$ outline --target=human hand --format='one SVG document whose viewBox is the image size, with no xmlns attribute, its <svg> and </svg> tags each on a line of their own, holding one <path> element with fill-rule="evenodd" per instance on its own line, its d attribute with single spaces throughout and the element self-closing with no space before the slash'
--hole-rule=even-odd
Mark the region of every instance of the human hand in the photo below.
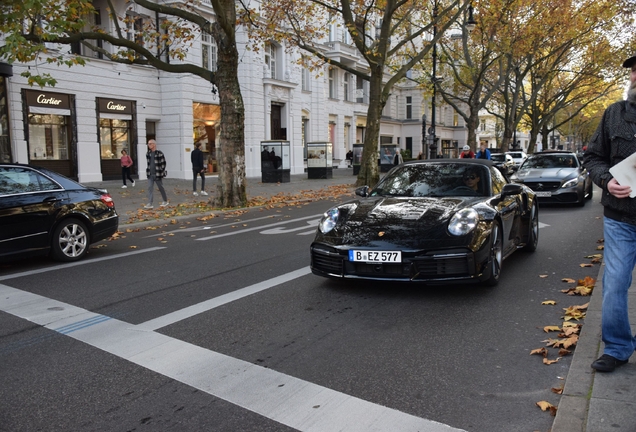
<svg viewBox="0 0 636 432">
<path fill-rule="evenodd" d="M 618 198 L 625 198 L 629 197 L 632 188 L 628 185 L 623 186 L 618 183 L 615 178 L 612 178 L 607 185 L 608 192 L 612 195 Z"/>
</svg>

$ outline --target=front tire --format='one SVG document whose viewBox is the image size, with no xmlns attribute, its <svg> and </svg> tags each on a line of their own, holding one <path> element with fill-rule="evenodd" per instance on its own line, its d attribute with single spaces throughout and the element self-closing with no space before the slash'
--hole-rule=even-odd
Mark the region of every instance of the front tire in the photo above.
<svg viewBox="0 0 636 432">
<path fill-rule="evenodd" d="M 526 243 L 526 244 L 523 248 L 524 251 L 531 252 L 535 252 L 538 244 L 539 228 L 538 213 L 538 209 L 536 203 L 532 207 L 530 220 Z"/>
<path fill-rule="evenodd" d="M 53 258 L 59 261 L 69 262 L 76 261 L 82 258 L 87 254 L 90 243 L 90 236 L 85 224 L 81 221 L 77 219 L 66 219 L 59 224 L 56 228 L 53 235 L 51 247 L 51 251 Z"/>
<path fill-rule="evenodd" d="M 493 224 L 491 232 L 491 241 L 488 264 L 488 268 L 486 272 L 487 275 L 483 282 L 489 286 L 494 286 L 498 284 L 501 272 L 503 260 L 503 243 L 502 236 L 499 224 L 497 221 L 493 221 Z"/>
</svg>

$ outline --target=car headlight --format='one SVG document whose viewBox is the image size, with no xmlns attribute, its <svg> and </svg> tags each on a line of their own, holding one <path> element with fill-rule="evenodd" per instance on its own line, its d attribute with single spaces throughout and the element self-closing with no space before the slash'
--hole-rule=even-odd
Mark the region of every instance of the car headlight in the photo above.
<svg viewBox="0 0 636 432">
<path fill-rule="evenodd" d="M 339 211 L 336 207 L 327 211 L 323 216 L 319 224 L 319 228 L 322 233 L 325 234 L 331 231 L 336 226 L 339 216 Z"/>
<path fill-rule="evenodd" d="M 451 219 L 449 223 L 448 230 L 452 235 L 458 236 L 465 235 L 471 232 L 477 225 L 479 221 L 479 214 L 474 209 L 470 208 L 471 209 L 463 209 L 457 212 Z"/>
<path fill-rule="evenodd" d="M 576 177 L 565 182 L 561 187 L 562 188 L 566 188 L 576 186 L 578 183 L 578 177 Z"/>
</svg>

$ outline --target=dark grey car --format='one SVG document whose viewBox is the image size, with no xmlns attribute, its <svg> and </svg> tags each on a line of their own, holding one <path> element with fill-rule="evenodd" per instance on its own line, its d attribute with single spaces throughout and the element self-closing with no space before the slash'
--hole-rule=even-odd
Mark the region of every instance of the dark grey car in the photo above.
<svg viewBox="0 0 636 432">
<path fill-rule="evenodd" d="M 575 153 L 560 151 L 549 151 L 529 155 L 515 174 L 511 177 L 511 181 L 524 184 L 532 189 L 540 202 L 549 203 L 570 203 L 583 206 L 586 199 L 591 199 L 593 192 L 593 184 L 586 169 L 581 164 Z"/>
</svg>

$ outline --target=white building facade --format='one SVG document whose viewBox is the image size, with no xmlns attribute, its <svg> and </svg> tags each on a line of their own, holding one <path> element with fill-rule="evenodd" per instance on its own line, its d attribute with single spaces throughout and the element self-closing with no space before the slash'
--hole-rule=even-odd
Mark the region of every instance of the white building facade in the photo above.
<svg viewBox="0 0 636 432">
<path fill-rule="evenodd" d="M 190 155 L 196 141 L 201 143 L 208 162 L 208 175 L 217 173 L 216 150 L 221 142 L 219 97 L 213 85 L 196 76 L 163 72 L 148 66 L 128 65 L 114 63 L 83 47 L 51 46 L 52 54 L 78 53 L 90 59 L 86 66 L 58 67 L 43 63 L 0 65 L 0 161 L 26 163 L 47 167 L 83 182 L 119 179 L 121 150 L 126 150 L 134 160 L 133 175 L 145 179 L 147 141 L 154 138 L 166 156 L 168 176 L 174 178 L 192 178 Z M 290 54 L 281 46 L 271 43 L 258 53 L 247 49 L 247 33 L 238 33 L 238 47 L 240 54 L 239 79 L 245 107 L 245 131 L 246 177 L 261 176 L 261 141 L 285 140 L 290 142 L 290 173 L 299 174 L 306 170 L 306 143 L 327 141 L 333 144 L 333 166 L 345 167 L 345 154 L 356 143 L 363 143 L 368 105 L 368 83 L 338 68 L 327 66 L 321 71 L 310 71 L 298 65 L 296 53 Z M 408 82 L 395 87 L 383 114 L 378 145 L 391 143 L 417 157 L 420 151 L 427 152 L 422 142 L 422 114 L 426 113 L 430 127 L 430 100 L 425 99 L 416 85 Z M 437 107 L 438 153 L 454 158 L 466 141 L 466 130 L 462 119 L 448 106 Z M 341 29 L 334 28 L 334 32 L 324 44 L 325 53 L 364 71 L 366 65 Z M 216 67 L 216 48 L 210 36 L 202 33 L 188 52 L 187 61 L 212 69 Z M 30 87 L 20 73 L 31 68 L 52 75 L 57 81 L 56 87 Z M 136 19 L 149 20 L 156 19 L 155 13 L 137 8 Z M 106 2 L 94 1 L 96 9 L 102 8 L 102 17 L 108 17 Z M 200 12 L 213 17 L 212 7 L 203 3 Z M 108 32 L 113 25 L 102 18 L 102 27 Z M 124 2 L 120 2 L 120 15 L 126 13 Z"/>
</svg>

